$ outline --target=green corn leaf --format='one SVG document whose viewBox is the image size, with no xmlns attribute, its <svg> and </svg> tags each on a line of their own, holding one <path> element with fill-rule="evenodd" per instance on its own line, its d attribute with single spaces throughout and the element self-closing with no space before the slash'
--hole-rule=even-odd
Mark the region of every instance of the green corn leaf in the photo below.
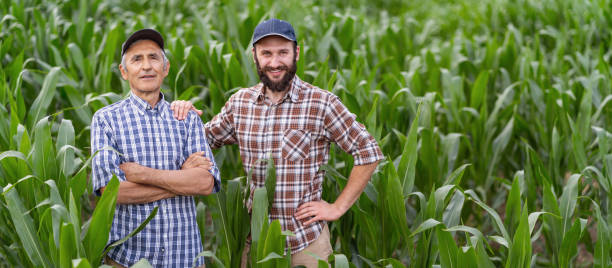
<svg viewBox="0 0 612 268">
<path fill-rule="evenodd" d="M 468 190 L 463 193 L 472 198 L 470 199 L 473 201 L 487 212 L 492 217 L 495 224 L 496 229 L 501 233 L 505 241 L 511 241 L 510 237 L 498 213 L 493 209 L 481 201 L 479 199 L 476 194 L 472 191 Z"/>
<path fill-rule="evenodd" d="M 564 234 L 570 229 L 570 226 L 576 205 L 577 201 L 578 191 L 578 182 L 581 175 L 579 174 L 573 174 L 568 180 L 566 185 L 564 186 L 560 201 L 560 215 L 563 220 L 563 224 L 562 228 L 561 233 Z"/>
<path fill-rule="evenodd" d="M 486 100 L 487 86 L 489 77 L 489 72 L 486 70 L 482 70 L 479 74 L 475 81 L 471 91 L 470 102 L 471 107 L 478 110 L 482 102 Z"/>
<path fill-rule="evenodd" d="M 403 191 L 403 195 L 406 196 L 411 193 L 414 185 L 415 174 L 416 170 L 417 154 L 417 141 L 418 119 L 419 118 L 421 109 L 419 108 L 417 114 L 411 125 L 403 150 L 398 168 L 398 173 L 399 173 Z"/>
<path fill-rule="evenodd" d="M 47 116 L 38 121 L 34 130 L 34 143 L 32 149 L 32 165 L 34 169 L 34 174 L 43 179 L 53 179 L 57 178 L 57 170 L 56 153 L 53 144 L 51 134 L 50 124 Z"/>
<path fill-rule="evenodd" d="M 56 142 L 57 160 L 59 163 L 61 172 L 66 176 L 70 176 L 76 168 L 75 155 L 75 147 L 68 147 L 64 148 L 64 146 L 75 146 L 75 136 L 74 129 L 70 120 L 62 119 L 58 132 Z"/>
<path fill-rule="evenodd" d="M 561 267 L 569 267 L 570 261 L 577 253 L 578 245 L 578 241 L 582 236 L 586 219 L 577 219 L 564 235 L 558 257 L 558 262 Z"/>
<path fill-rule="evenodd" d="M 151 212 L 147 218 L 135 229 L 126 236 L 122 238 L 107 246 L 102 256 L 106 256 L 109 251 L 113 248 L 118 246 L 122 244 L 129 239 L 134 236 L 145 228 L 148 223 L 155 217 L 158 211 L 159 207 L 157 205 Z"/>
<path fill-rule="evenodd" d="M 280 223 L 277 219 L 271 222 L 267 232 L 265 241 L 263 244 L 264 248 L 263 249 L 264 254 L 275 252 L 281 255 L 284 248 L 285 240 L 281 233 L 281 228 Z"/>
<path fill-rule="evenodd" d="M 610 250 L 612 246 L 610 242 L 610 228 L 606 222 L 605 218 L 602 217 L 601 211 L 599 206 L 596 202 L 592 201 L 593 206 L 595 213 L 597 224 L 597 240 L 595 245 L 594 252 L 593 267 L 608 267 L 611 265 L 610 254 Z"/>
<path fill-rule="evenodd" d="M 103 256 L 102 254 L 106 245 L 111 227 L 113 218 L 115 213 L 115 207 L 119 185 L 119 181 L 114 174 L 113 177 L 107 185 L 93 212 L 90 223 L 83 242 L 85 245 L 85 249 L 88 259 L 93 263 L 99 263 Z"/>
<path fill-rule="evenodd" d="M 194 268 L 196 265 L 196 260 L 201 257 L 209 258 L 215 261 L 215 265 L 219 265 L 217 266 L 223 268 L 225 267 L 221 261 L 210 251 L 204 251 L 200 253 L 199 253 L 194 260 L 193 265 Z"/>
<path fill-rule="evenodd" d="M 508 258 L 505 267 L 509 268 L 512 267 L 530 267 L 532 255 L 531 238 L 529 230 L 528 214 L 527 210 L 527 206 L 525 205 L 522 211 L 518 227 L 514 235 Z"/>
<path fill-rule="evenodd" d="M 451 199 L 445 209 L 443 215 L 442 219 L 445 226 L 451 227 L 455 226 L 459 224 L 461 218 L 461 214 L 465 199 L 464 194 L 460 191 L 455 191 Z"/>
<path fill-rule="evenodd" d="M 341 254 L 334 254 L 334 259 L 335 263 L 334 267 L 339 268 L 350 268 L 348 260 L 345 255 Z"/>
<path fill-rule="evenodd" d="M 413 236 L 417 234 L 425 231 L 435 227 L 438 225 L 442 224 L 442 223 L 434 219 L 428 219 L 422 223 L 412 232 L 411 236 Z"/>
<path fill-rule="evenodd" d="M 269 209 L 273 208 L 275 191 L 276 185 L 276 171 L 273 158 L 268 158 L 267 161 L 266 171 L 265 186 L 267 194 L 268 206 Z"/>
<path fill-rule="evenodd" d="M 60 256 L 60 267 L 70 267 L 72 259 L 76 256 L 77 251 L 76 236 L 73 225 L 70 223 L 63 223 L 61 230 L 60 240 L 59 242 L 60 246 L 59 250 Z"/>
<path fill-rule="evenodd" d="M 38 96 L 34 101 L 29 109 L 31 113 L 28 113 L 28 125 L 32 127 L 36 123 L 47 113 L 47 110 L 53 99 L 56 91 L 56 86 L 59 79 L 62 74 L 60 67 L 53 67 L 49 72 L 45 78 L 42 87 Z"/>
<path fill-rule="evenodd" d="M 506 210 L 505 225 L 508 226 L 509 232 L 512 235 L 514 235 L 514 231 L 518 226 L 520 220 L 521 208 L 521 195 L 520 190 L 519 181 L 517 177 L 515 177 L 512 184 L 506 203 Z"/>
<path fill-rule="evenodd" d="M 29 259 L 35 266 L 52 267 L 47 254 L 44 249 L 35 229 L 33 220 L 30 215 L 28 215 L 21 199 L 16 189 L 15 190 L 11 184 L 4 187 L 3 194 L 6 204 L 8 210 L 14 227 L 23 247 L 26 252 Z"/>
<path fill-rule="evenodd" d="M 254 192 L 252 207 L 251 228 L 251 236 L 253 240 L 253 244 L 257 243 L 261 235 L 262 230 L 268 225 L 268 207 L 267 192 L 265 188 L 257 188 Z"/>
<path fill-rule="evenodd" d="M 436 234 L 438 241 L 439 253 L 440 259 L 440 263 L 442 267 L 459 267 L 460 263 L 460 250 L 457 246 L 452 236 L 449 232 L 443 230 L 443 226 L 438 226 L 436 229 Z"/>
<path fill-rule="evenodd" d="M 80 258 L 78 259 L 73 259 L 72 262 L 72 267 L 75 268 L 91 268 L 91 266 L 87 259 Z"/>
</svg>

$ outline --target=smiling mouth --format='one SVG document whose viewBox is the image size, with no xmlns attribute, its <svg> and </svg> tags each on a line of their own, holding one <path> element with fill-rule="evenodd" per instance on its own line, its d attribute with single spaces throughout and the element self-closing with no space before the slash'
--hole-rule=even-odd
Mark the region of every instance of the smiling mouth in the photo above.
<svg viewBox="0 0 612 268">
<path fill-rule="evenodd" d="M 281 69 L 276 69 L 278 70 L 269 70 L 268 72 L 272 74 L 279 74 L 283 72 L 285 70 Z"/>
<path fill-rule="evenodd" d="M 143 79 L 150 79 L 155 78 L 155 75 L 144 75 L 139 78 Z"/>
</svg>

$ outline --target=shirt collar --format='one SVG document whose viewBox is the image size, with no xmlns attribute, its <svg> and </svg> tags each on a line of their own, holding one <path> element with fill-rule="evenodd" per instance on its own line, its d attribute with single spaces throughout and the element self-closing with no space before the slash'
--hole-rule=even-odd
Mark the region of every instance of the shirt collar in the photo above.
<svg viewBox="0 0 612 268">
<path fill-rule="evenodd" d="M 151 107 L 148 102 L 135 95 L 134 93 L 130 91 L 130 95 L 127 100 L 131 103 L 133 108 L 141 114 L 148 110 L 160 111 L 164 111 L 162 109 L 167 105 L 165 101 L 163 93 L 160 92 L 160 99 L 156 105 L 155 104 L 155 108 Z"/>
<path fill-rule="evenodd" d="M 304 84 L 300 78 L 296 74 L 290 84 L 290 87 L 287 94 L 286 94 L 281 102 L 287 99 L 295 103 L 300 100 L 300 93 Z M 255 86 L 254 89 L 256 92 L 252 97 L 252 102 L 257 103 L 264 100 L 265 96 L 263 89 L 265 88 L 261 82 Z"/>
</svg>

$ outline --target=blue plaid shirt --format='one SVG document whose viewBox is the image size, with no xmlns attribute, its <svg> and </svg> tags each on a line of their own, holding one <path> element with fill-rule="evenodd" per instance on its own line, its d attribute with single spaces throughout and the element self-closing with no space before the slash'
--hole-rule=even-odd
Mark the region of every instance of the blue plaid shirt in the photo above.
<svg viewBox="0 0 612 268">
<path fill-rule="evenodd" d="M 215 179 L 214 192 L 218 192 L 220 184 L 219 173 L 204 133 L 202 120 L 191 110 L 186 120 L 180 122 L 173 117 L 168 102 L 162 98 L 153 109 L 149 104 L 132 93 L 128 98 L 98 110 L 93 117 L 91 125 L 91 145 L 92 154 L 98 151 L 92 161 L 93 189 L 98 195 L 100 188 L 106 186 L 115 173 L 120 181 L 125 181 L 125 175 L 118 166 L 125 162 L 135 162 L 141 165 L 162 170 L 178 170 L 191 153 L 204 150 L 206 156 L 212 160 L 214 165 L 212 172 Z M 125 237 L 142 223 L 155 207 L 159 207 L 158 213 L 142 231 L 122 244 L 110 250 L 109 257 L 125 266 L 130 266 L 143 258 L 155 267 L 191 267 L 196 257 L 203 249 L 196 218 L 196 210 L 194 198 L 190 196 L 177 196 L 145 204 L 117 204 L 107 245 Z M 203 264 L 204 258 L 200 257 L 195 265 L 199 266 Z M 115 151 L 103 148 L 112 147 Z"/>
</svg>

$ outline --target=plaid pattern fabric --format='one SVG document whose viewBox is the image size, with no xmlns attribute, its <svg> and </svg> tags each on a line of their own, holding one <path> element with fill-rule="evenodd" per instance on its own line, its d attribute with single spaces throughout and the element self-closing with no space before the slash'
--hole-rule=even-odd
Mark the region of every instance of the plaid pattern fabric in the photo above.
<svg viewBox="0 0 612 268">
<path fill-rule="evenodd" d="M 186 120 L 180 121 L 174 119 L 168 103 L 162 98 L 154 109 L 146 102 L 132 94 L 128 98 L 98 110 L 93 117 L 91 127 L 91 147 L 92 155 L 98 150 L 92 161 L 93 188 L 99 196 L 99 189 L 107 185 L 114 173 L 120 181 L 125 181 L 125 175 L 119 168 L 120 163 L 135 162 L 148 167 L 165 170 L 178 170 L 191 153 L 202 151 L 215 163 L 204 134 L 202 121 L 192 111 Z M 110 250 L 109 255 L 115 261 L 126 266 L 131 266 L 142 258 L 146 259 L 155 267 L 191 267 L 196 256 L 203 250 L 200 235 L 196 221 L 196 210 L 193 196 L 177 196 L 145 204 L 117 204 L 108 242 L 110 244 L 125 237 L 142 223 L 155 207 L 159 207 L 158 213 L 143 230 L 122 244 Z M 215 180 L 215 193 L 219 190 L 220 181 L 218 169 L 214 163 L 213 173 Z M 203 264 L 203 256 L 196 261 L 198 266 Z M 103 149 L 109 146 L 115 150 Z"/>
<path fill-rule="evenodd" d="M 253 170 L 251 189 L 264 186 L 266 163 L 255 163 L 259 159 L 265 159 L 271 155 L 275 162 L 277 180 L 274 203 L 270 211 L 271 220 L 278 219 L 284 230 L 291 230 L 296 236 L 288 237 L 287 241 L 293 253 L 299 252 L 320 235 L 324 222 L 314 223 L 308 226 L 302 225 L 306 220 L 297 220 L 294 216 L 300 204 L 321 200 L 322 184 L 325 172 L 318 169 L 328 162 L 330 145 L 333 141 L 345 151 L 353 155 L 355 165 L 369 164 L 384 158 L 375 140 L 367 131 L 364 126 L 355 120 L 356 116 L 349 111 L 336 96 L 302 81 L 296 76 L 292 82 L 291 88 L 285 98 L 277 104 L 273 104 L 264 96 L 261 83 L 253 87 L 242 89 L 230 97 L 220 113 L 205 125 L 207 138 L 212 148 L 217 148 L 225 144 L 239 144 L 241 158 L 246 172 Z M 253 191 L 246 206 L 251 210 Z"/>
</svg>

